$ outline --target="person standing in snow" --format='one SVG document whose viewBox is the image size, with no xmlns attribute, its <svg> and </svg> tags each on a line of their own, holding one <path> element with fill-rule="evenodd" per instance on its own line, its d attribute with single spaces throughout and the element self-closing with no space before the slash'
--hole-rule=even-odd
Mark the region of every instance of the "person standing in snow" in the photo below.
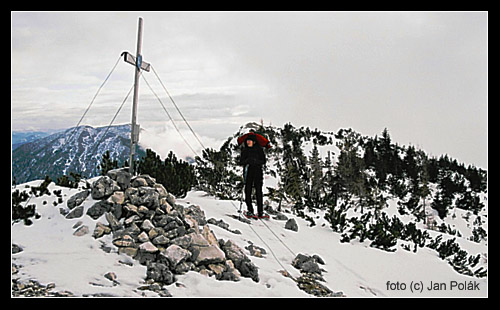
<svg viewBox="0 0 500 310">
<path fill-rule="evenodd" d="M 241 153 L 240 164 L 244 166 L 245 192 L 245 202 L 247 206 L 247 210 L 245 214 L 247 218 L 266 218 L 269 217 L 263 213 L 263 196 L 262 192 L 263 180 L 263 166 L 266 162 L 266 158 L 263 149 L 258 143 L 255 135 L 248 135 L 246 139 Z M 256 217 L 252 204 L 252 188 L 255 188 L 256 192 L 257 206 L 258 215 Z"/>
</svg>

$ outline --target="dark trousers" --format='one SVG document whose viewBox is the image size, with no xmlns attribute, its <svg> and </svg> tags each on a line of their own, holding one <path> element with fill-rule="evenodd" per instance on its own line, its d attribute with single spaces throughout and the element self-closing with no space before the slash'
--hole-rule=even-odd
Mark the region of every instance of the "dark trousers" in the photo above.
<svg viewBox="0 0 500 310">
<path fill-rule="evenodd" d="M 262 168 L 258 169 L 249 169 L 245 185 L 245 201 L 247 206 L 247 210 L 252 213 L 255 213 L 252 205 L 252 188 L 255 188 L 256 194 L 258 214 L 263 214 L 263 196 L 262 191 L 263 181 Z"/>
</svg>

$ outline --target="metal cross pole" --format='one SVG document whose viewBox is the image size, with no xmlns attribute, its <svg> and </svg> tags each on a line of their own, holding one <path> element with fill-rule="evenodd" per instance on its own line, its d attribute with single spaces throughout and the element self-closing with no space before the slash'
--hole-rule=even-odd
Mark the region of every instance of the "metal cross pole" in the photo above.
<svg viewBox="0 0 500 310">
<path fill-rule="evenodd" d="M 140 128 L 139 124 L 136 124 L 137 118 L 137 108 L 139 88 L 140 70 L 150 71 L 150 64 L 143 61 L 142 60 L 141 50 L 142 46 L 142 25 L 143 19 L 139 16 L 138 27 L 137 48 L 136 53 L 136 57 L 127 52 L 123 52 L 122 54 L 124 57 L 124 61 L 131 64 L 135 66 L 135 80 L 134 87 L 133 106 L 132 110 L 131 131 L 131 147 L 130 145 L 129 171 L 132 175 L 134 172 L 134 157 L 136 149 L 136 146 L 139 140 L 139 136 Z"/>
</svg>

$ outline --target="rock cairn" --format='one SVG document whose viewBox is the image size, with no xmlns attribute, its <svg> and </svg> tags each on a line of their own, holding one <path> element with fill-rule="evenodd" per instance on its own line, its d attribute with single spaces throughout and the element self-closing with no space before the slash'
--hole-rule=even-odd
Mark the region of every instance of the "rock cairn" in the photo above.
<svg viewBox="0 0 500 310">
<path fill-rule="evenodd" d="M 93 237 L 97 239 L 110 234 L 117 253 L 125 253 L 147 267 L 146 281 L 152 287 L 159 287 L 172 284 L 176 281 L 175 275 L 183 274 L 189 271 L 195 271 L 208 276 L 213 276 L 218 280 L 237 281 L 243 276 L 259 282 L 258 269 L 234 241 L 217 239 L 207 224 L 204 212 L 199 206 L 191 205 L 186 207 L 176 204 L 175 197 L 153 178 L 147 175 L 132 176 L 126 169 L 115 169 L 94 181 L 90 189 L 73 195 L 66 203 L 70 211 L 66 214 L 66 218 L 77 218 L 83 216 L 84 209 L 82 204 L 89 195 L 95 200 L 100 200 L 87 209 L 86 215 L 95 220 L 100 219 L 93 231 Z"/>
</svg>

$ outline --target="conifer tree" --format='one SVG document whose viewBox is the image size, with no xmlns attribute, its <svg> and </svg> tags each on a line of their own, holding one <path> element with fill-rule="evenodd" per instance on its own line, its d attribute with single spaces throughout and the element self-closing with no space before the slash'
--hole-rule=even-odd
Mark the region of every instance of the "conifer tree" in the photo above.
<svg viewBox="0 0 500 310">
<path fill-rule="evenodd" d="M 324 191 L 323 188 L 323 181 L 322 183 L 323 178 L 322 163 L 317 146 L 314 144 L 309 160 L 310 176 L 309 181 L 310 179 L 310 184 L 309 197 L 312 203 L 314 204 L 313 207 L 317 207 L 321 208 L 320 201 L 321 201 L 321 197 Z"/>
<path fill-rule="evenodd" d="M 100 175 L 106 175 L 109 170 L 112 170 L 118 168 L 118 162 L 117 160 L 113 160 L 111 159 L 109 150 L 107 150 L 103 155 L 99 167 L 100 171 Z"/>
</svg>

